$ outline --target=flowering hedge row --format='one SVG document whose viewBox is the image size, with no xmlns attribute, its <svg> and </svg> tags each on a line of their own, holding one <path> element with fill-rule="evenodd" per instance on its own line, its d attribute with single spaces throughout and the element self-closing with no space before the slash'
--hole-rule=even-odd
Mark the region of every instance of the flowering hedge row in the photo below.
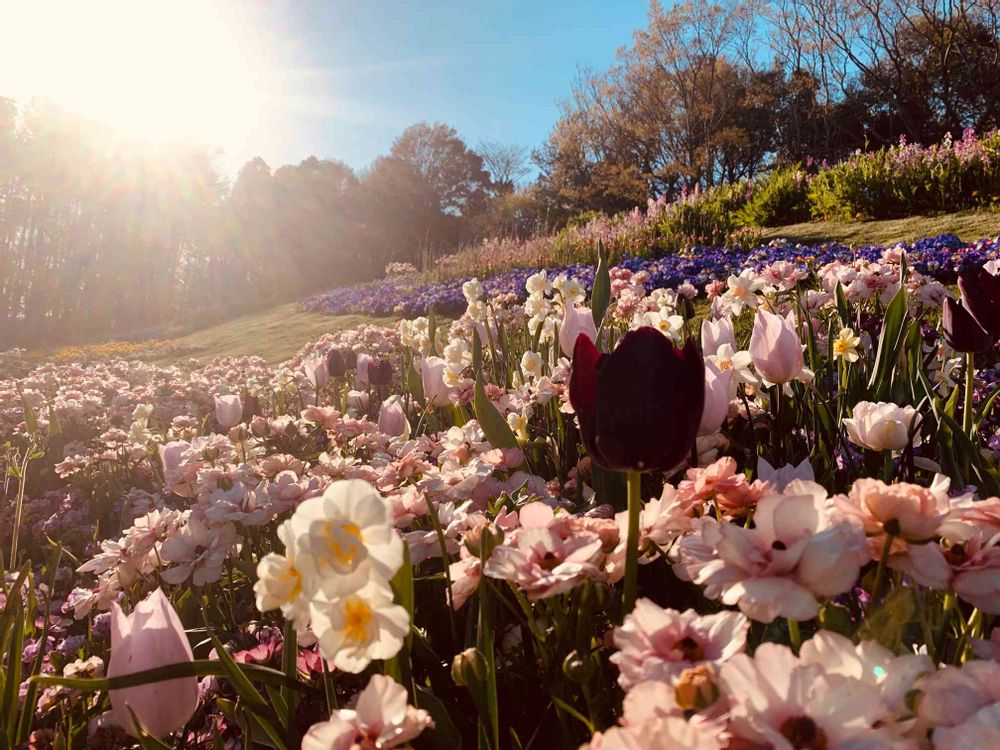
<svg viewBox="0 0 1000 750">
<path fill-rule="evenodd" d="M 779 260 L 789 261 L 801 267 L 814 267 L 835 261 L 847 261 L 857 258 L 874 260 L 882 256 L 887 248 L 876 245 L 868 245 L 855 249 L 839 244 L 806 246 L 778 242 L 752 249 L 699 247 L 687 253 L 654 258 L 632 257 L 623 259 L 618 265 L 634 272 L 647 271 L 646 289 L 677 288 L 686 283 L 702 289 L 713 280 L 722 280 L 745 269 L 757 270 Z M 303 309 L 328 314 L 360 313 L 381 316 L 397 314 L 409 317 L 433 312 L 444 315 L 460 313 L 466 305 L 462 292 L 463 279 L 418 283 L 409 278 L 396 277 L 369 283 L 339 288 L 308 297 L 302 303 Z M 996 255 L 999 246 L 993 238 L 965 244 L 955 235 L 943 234 L 897 246 L 907 252 L 915 269 L 945 283 L 953 283 L 961 267 L 982 264 Z M 482 281 L 488 297 L 511 295 L 523 299 L 526 280 L 539 269 L 513 269 Z M 589 290 L 592 284 L 596 265 L 575 264 L 549 270 L 576 278 Z"/>
</svg>

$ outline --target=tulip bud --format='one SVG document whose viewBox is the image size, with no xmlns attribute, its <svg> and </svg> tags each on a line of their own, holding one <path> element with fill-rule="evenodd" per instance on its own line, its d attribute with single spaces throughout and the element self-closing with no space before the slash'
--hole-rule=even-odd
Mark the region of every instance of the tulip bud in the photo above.
<svg viewBox="0 0 1000 750">
<path fill-rule="evenodd" d="M 472 689 L 481 684 L 485 680 L 487 669 L 486 659 L 482 652 L 473 646 L 454 656 L 451 668 L 451 674 L 453 682 L 458 685 Z"/>
<path fill-rule="evenodd" d="M 378 430 L 384 434 L 394 437 L 408 435 L 409 427 L 402 399 L 399 395 L 392 395 L 381 404 L 378 419 Z"/>
<path fill-rule="evenodd" d="M 698 431 L 698 435 L 706 435 L 718 432 L 728 416 L 730 400 L 730 388 L 733 371 L 729 369 L 720 372 L 716 366 L 710 362 L 706 362 L 705 369 L 705 403 Z"/>
<path fill-rule="evenodd" d="M 307 377 L 314 387 L 321 388 L 328 382 L 329 374 L 326 359 L 317 356 L 307 360 L 302 363 L 303 369 Z"/>
<path fill-rule="evenodd" d="M 242 400 L 239 395 L 214 396 L 215 406 L 215 416 L 216 420 L 221 427 L 226 430 L 239 424 L 242 418 L 243 410 Z"/>
<path fill-rule="evenodd" d="M 157 589 L 135 607 L 132 613 L 126 616 L 116 602 L 112 604 L 111 634 L 111 654 L 106 675 L 111 678 L 171 665 L 193 661 L 193 653 L 176 611 L 161 590 Z M 110 690 L 110 698 L 114 720 L 132 736 L 136 736 L 134 723 L 129 712 L 129 708 L 149 732 L 156 737 L 163 737 L 184 727 L 197 708 L 198 696 L 197 677 L 191 676 L 154 683 Z"/>
<path fill-rule="evenodd" d="M 328 375 L 332 377 L 342 377 L 350 369 L 342 351 L 336 349 L 332 349 L 328 352 L 326 360 Z"/>
</svg>

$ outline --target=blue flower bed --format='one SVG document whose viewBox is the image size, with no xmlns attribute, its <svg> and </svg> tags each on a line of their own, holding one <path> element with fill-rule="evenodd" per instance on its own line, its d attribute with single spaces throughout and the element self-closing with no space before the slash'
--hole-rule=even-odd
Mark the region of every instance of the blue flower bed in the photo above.
<svg viewBox="0 0 1000 750">
<path fill-rule="evenodd" d="M 859 258 L 876 261 L 884 253 L 886 246 L 868 245 L 853 249 L 836 243 L 809 246 L 786 243 L 763 246 L 749 250 L 721 247 L 700 247 L 685 255 L 626 258 L 618 264 L 633 271 L 646 270 L 649 274 L 648 289 L 675 288 L 687 281 L 701 289 L 711 280 L 727 278 L 747 268 L 758 270 L 776 261 L 785 260 L 807 268 L 814 268 L 837 260 L 848 261 Z M 466 305 L 462 292 L 463 279 L 420 284 L 403 277 L 338 288 L 308 297 L 300 303 L 305 310 L 329 314 L 360 313 L 381 316 L 399 314 L 409 317 L 426 314 L 432 310 L 440 314 L 461 314 Z M 955 235 L 943 234 L 904 245 L 911 267 L 944 283 L 952 283 L 960 269 L 998 258 L 1000 243 L 990 238 L 973 243 L 964 243 Z M 482 280 L 487 296 L 510 294 L 525 297 L 525 280 L 539 269 L 517 269 Z M 589 289 L 593 280 L 595 268 L 584 263 L 546 270 L 550 278 L 561 273 L 577 278 Z"/>
</svg>

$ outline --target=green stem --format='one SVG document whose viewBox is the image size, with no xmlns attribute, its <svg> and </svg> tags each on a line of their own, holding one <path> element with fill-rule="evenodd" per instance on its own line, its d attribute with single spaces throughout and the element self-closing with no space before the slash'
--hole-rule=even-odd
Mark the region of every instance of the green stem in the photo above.
<svg viewBox="0 0 1000 750">
<path fill-rule="evenodd" d="M 975 437 L 975 426 L 973 398 L 974 394 L 974 377 L 975 373 L 974 360 L 974 354 L 970 352 L 966 354 L 965 369 L 965 395 L 963 413 L 963 430 L 970 439 L 974 441 Z"/>
<path fill-rule="evenodd" d="M 787 622 L 789 633 L 791 649 L 797 655 L 799 652 L 801 644 L 801 636 L 799 624 L 797 620 L 791 618 L 787 618 Z"/>
<path fill-rule="evenodd" d="M 641 494 L 641 473 L 630 470 L 627 474 L 628 500 L 628 525 L 626 545 L 626 556 L 624 582 L 624 594 L 622 614 L 622 618 L 633 610 L 637 596 L 637 582 L 639 533 L 640 515 L 642 507 Z"/>
<path fill-rule="evenodd" d="M 888 560 L 894 538 L 893 534 L 887 534 L 885 542 L 882 549 L 871 594 L 871 598 L 869 604 L 869 609 L 875 605 L 879 600 Z"/>
<path fill-rule="evenodd" d="M 939 629 L 937 635 L 937 641 L 935 645 L 935 661 L 940 664 L 943 660 L 945 645 L 947 638 L 950 615 L 957 602 L 956 596 L 951 590 L 945 593 L 942 610 L 942 617 Z"/>
</svg>

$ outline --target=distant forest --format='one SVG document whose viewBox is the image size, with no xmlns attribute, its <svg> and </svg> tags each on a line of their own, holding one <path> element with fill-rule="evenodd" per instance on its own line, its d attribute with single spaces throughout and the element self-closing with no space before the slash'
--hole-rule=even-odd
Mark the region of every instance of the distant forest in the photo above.
<svg viewBox="0 0 1000 750">
<path fill-rule="evenodd" d="M 418 123 L 405 129 L 388 152 L 360 173 L 339 161 L 311 158 L 274 170 L 258 157 L 244 165 L 231 185 L 220 175 L 211 152 L 181 143 L 157 147 L 125 141 L 44 101 L 20 105 L 0 98 L 0 347 L 129 335 L 141 330 L 208 322 L 337 284 L 377 277 L 392 260 L 430 268 L 434 258 L 486 237 L 525 236 L 552 231 L 583 212 L 618 212 L 663 194 L 671 199 L 688 191 L 763 174 L 777 166 L 833 162 L 851 153 L 900 141 L 929 143 L 970 128 L 980 131 L 1000 126 L 1000 0 L 907 3 L 890 0 L 778 0 L 774 2 L 697 2 L 650 7 L 647 27 L 637 31 L 607 71 L 581 70 L 549 138 L 536 149 L 501 143 L 466 144 L 455 130 L 443 124 Z"/>
</svg>

